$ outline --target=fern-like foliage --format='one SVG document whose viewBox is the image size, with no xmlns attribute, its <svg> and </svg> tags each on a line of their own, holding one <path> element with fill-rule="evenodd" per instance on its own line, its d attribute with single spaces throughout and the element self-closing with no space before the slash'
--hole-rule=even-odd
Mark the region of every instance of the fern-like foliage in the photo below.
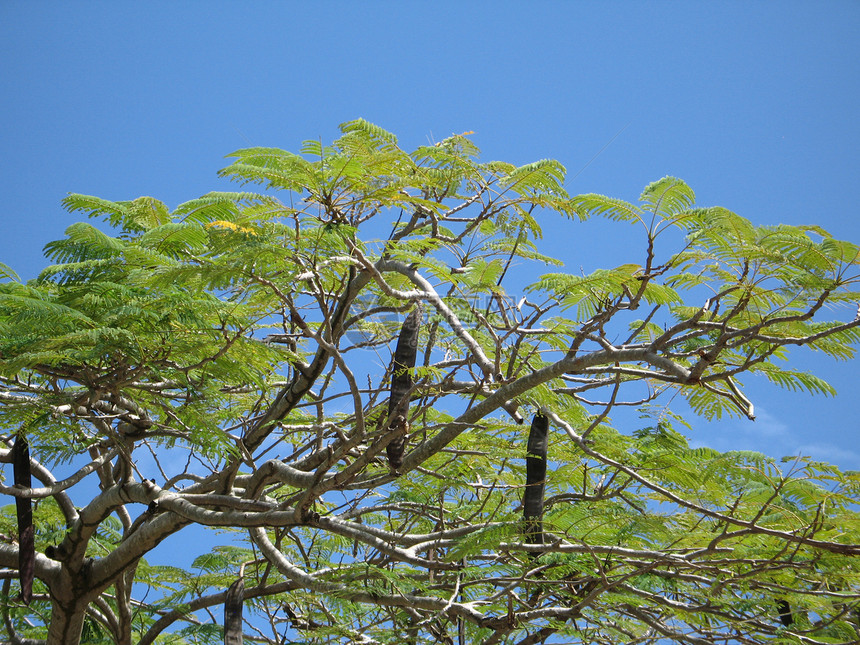
<svg viewBox="0 0 860 645">
<path fill-rule="evenodd" d="M 264 146 L 235 151 L 220 175 L 261 190 L 205 193 L 172 209 L 151 196 L 118 202 L 73 193 L 62 202 L 71 213 L 89 215 L 44 248 L 48 262 L 37 279 L 22 283 L 9 267 L 0 264 L 0 457 L 8 463 L 14 435 L 27 438 L 38 486 L 28 490 L 2 483 L 2 493 L 34 498 L 37 562 L 31 606 L 18 602 L 15 504 L 0 509 L 0 563 L 6 571 L 2 620 L 10 642 L 50 641 L 47 628 L 81 632 L 80 642 L 195 643 L 224 640 L 214 620 L 235 580 L 244 581 L 248 638 L 302 642 L 674 642 L 852 642 L 857 639 L 860 475 L 802 456 L 784 460 L 747 450 L 720 452 L 707 445 L 724 417 L 755 418 L 757 402 L 745 384 L 781 387 L 800 394 L 835 395 L 835 387 L 793 361 L 804 348 L 841 360 L 851 359 L 860 341 L 858 247 L 816 226 L 763 226 L 722 207 L 697 207 L 693 190 L 678 178 L 664 177 L 647 186 L 636 204 L 599 194 L 567 195 L 563 164 L 546 159 L 523 165 L 483 160 L 469 132 L 406 151 L 393 133 L 359 118 L 342 124 L 334 142 L 308 140 L 295 152 Z M 603 217 L 622 235 L 640 236 L 641 251 L 586 273 L 575 269 L 545 251 L 543 237 L 561 233 L 576 246 L 590 243 L 578 222 Z M 527 417 L 548 420 L 544 501 L 536 511 L 545 539 L 538 544 L 523 522 L 523 488 L 529 478 Z M 392 424 L 388 397 L 399 386 L 403 418 Z M 400 334 L 405 316 L 421 310 L 423 318 L 406 337 Z M 703 421 L 692 425 L 671 408 L 680 401 Z M 191 555 L 185 564 L 158 544 L 174 549 L 179 539 Z M 405 381 L 393 352 L 411 357 Z M 396 453 L 398 468 L 392 473 L 384 456 Z"/>
</svg>

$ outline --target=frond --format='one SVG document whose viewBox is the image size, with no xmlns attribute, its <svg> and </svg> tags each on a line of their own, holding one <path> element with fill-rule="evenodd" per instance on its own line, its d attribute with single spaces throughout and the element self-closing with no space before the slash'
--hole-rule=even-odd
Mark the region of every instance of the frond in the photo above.
<svg viewBox="0 0 860 645">
<path fill-rule="evenodd" d="M 540 194 L 564 194 L 563 184 L 566 170 L 558 161 L 547 159 L 543 159 L 517 168 L 504 177 L 500 178 L 500 184 L 520 195 L 535 193 Z"/>
<path fill-rule="evenodd" d="M 75 262 L 93 259 L 105 259 L 115 257 L 121 253 L 125 247 L 125 243 L 119 239 L 108 235 L 89 224 L 84 222 L 78 222 L 68 227 L 65 232 L 68 238 L 46 244 L 44 250 L 46 257 L 62 262 Z"/>
<path fill-rule="evenodd" d="M 159 200 L 152 197 L 142 196 L 134 200 L 128 205 L 127 212 L 128 218 L 124 223 L 127 229 L 145 231 L 169 223 L 172 219 L 169 210 L 165 204 Z"/>
<path fill-rule="evenodd" d="M 238 159 L 229 166 L 219 171 L 219 176 L 233 179 L 243 183 L 254 183 L 263 184 L 270 188 L 279 188 L 301 192 L 316 183 L 314 170 L 312 164 L 299 155 L 275 148 L 254 147 L 256 148 L 241 149 L 227 156 Z"/>
<path fill-rule="evenodd" d="M 562 273 L 544 274 L 537 283 L 527 288 L 527 291 L 544 290 L 555 294 L 566 308 L 577 305 L 579 309 L 579 316 L 590 316 L 608 301 L 628 293 L 637 293 L 641 284 L 637 277 L 642 268 L 638 265 L 628 264 L 612 269 L 599 269 L 588 275 L 580 276 Z M 649 303 L 671 305 L 683 302 L 675 290 L 668 286 L 650 282 L 646 285 L 643 295 L 644 300 Z"/>
<path fill-rule="evenodd" d="M 585 194 L 572 198 L 571 206 L 581 219 L 586 219 L 590 216 L 595 215 L 605 217 L 611 220 L 633 222 L 642 221 L 642 212 L 640 208 L 626 201 L 597 194 Z"/>
<path fill-rule="evenodd" d="M 695 195 L 692 189 L 683 181 L 674 177 L 667 176 L 648 185 L 640 196 L 640 201 L 650 206 L 650 210 L 656 215 L 671 216 L 691 208 L 695 202 Z"/>
<path fill-rule="evenodd" d="M 77 194 L 70 194 L 61 201 L 65 208 L 70 212 L 84 211 L 90 217 L 101 217 L 111 225 L 128 231 L 139 232 L 170 221 L 170 213 L 166 206 L 160 201 L 154 198 L 143 196 L 131 201 L 124 201 L 116 202 L 92 196 Z"/>
<path fill-rule="evenodd" d="M 543 263 L 544 265 L 555 266 L 563 266 L 564 262 L 551 256 L 539 252 L 533 242 L 529 240 L 521 240 L 516 247 L 515 255 L 518 257 Z M 511 252 L 516 242 L 515 238 L 503 238 L 503 239 L 487 242 L 487 248 L 507 254 Z"/>
<path fill-rule="evenodd" d="M 244 207 L 259 203 L 266 203 L 274 206 L 280 204 L 274 198 L 257 193 L 245 192 L 210 192 L 196 199 L 185 202 L 177 207 L 174 211 L 174 217 L 180 221 L 194 222 L 203 224 L 216 220 L 225 220 L 230 221 L 234 220 Z"/>
<path fill-rule="evenodd" d="M 397 137 L 393 134 L 384 129 L 369 122 L 362 118 L 342 123 L 339 127 L 342 133 L 346 134 L 355 133 L 359 134 L 368 140 L 373 142 L 380 148 L 397 144 Z"/>
<path fill-rule="evenodd" d="M 752 372 L 762 374 L 771 382 L 791 391 L 805 391 L 811 393 L 818 393 L 835 397 L 836 389 L 824 380 L 811 373 L 782 369 L 770 363 L 761 363 L 751 368 Z"/>
<path fill-rule="evenodd" d="M 688 230 L 695 228 L 701 225 L 701 221 L 707 216 L 708 208 L 692 208 L 675 213 L 671 216 L 664 216 L 664 222 Z"/>
<path fill-rule="evenodd" d="M 138 240 L 141 246 L 155 250 L 161 253 L 173 255 L 183 250 L 198 250 L 204 247 L 208 236 L 204 228 L 199 224 L 191 222 L 173 222 L 150 229 Z"/>
<path fill-rule="evenodd" d="M 517 168 L 514 164 L 498 161 L 492 161 L 484 164 L 484 168 L 489 172 L 499 177 L 500 178 L 508 176 Z"/>
<path fill-rule="evenodd" d="M 113 226 L 118 227 L 122 225 L 127 217 L 129 202 L 116 202 L 88 195 L 71 193 L 60 202 L 70 213 L 79 212 L 84 212 L 90 217 L 101 217 Z"/>
<path fill-rule="evenodd" d="M 0 278 L 12 280 L 17 282 L 21 280 L 20 279 L 15 271 L 8 266 L 4 263 L 0 262 Z"/>
<path fill-rule="evenodd" d="M 755 228 L 750 221 L 723 207 L 712 207 L 696 211 L 696 218 L 690 220 L 692 230 L 689 237 L 696 240 L 707 240 L 713 244 L 720 242 L 724 245 L 730 247 L 751 242 L 755 239 Z"/>
<path fill-rule="evenodd" d="M 670 286 L 657 283 L 653 281 L 649 281 L 646 286 L 643 292 L 643 299 L 650 304 L 668 305 L 679 304 L 683 301 L 679 294 Z"/>
<path fill-rule="evenodd" d="M 119 266 L 118 258 L 106 258 L 104 259 L 96 259 L 50 265 L 41 271 L 37 278 L 38 282 L 54 281 L 60 284 L 90 280 Z"/>
<path fill-rule="evenodd" d="M 834 332 L 808 343 L 810 348 L 820 351 L 838 360 L 847 360 L 853 358 L 856 352 L 855 346 L 860 345 L 860 328 L 853 327 Z M 807 327 L 809 335 L 823 332 L 841 325 L 837 322 L 810 323 Z"/>
<path fill-rule="evenodd" d="M 697 386 L 692 386 L 681 390 L 692 410 L 698 415 L 703 417 L 708 420 L 720 420 L 723 416 L 734 417 L 742 417 L 743 415 L 738 406 L 729 398 L 725 396 L 721 396 L 703 387 Z"/>
<path fill-rule="evenodd" d="M 828 238 L 822 241 L 822 247 L 825 253 L 830 257 L 838 260 L 843 263 L 856 265 L 860 263 L 860 246 L 850 242 Z"/>
<path fill-rule="evenodd" d="M 474 160 L 481 152 L 474 143 L 462 135 L 455 135 L 430 146 L 419 146 L 411 155 L 415 162 L 420 165 L 429 164 L 438 168 L 458 169 L 462 171 L 469 169 L 477 171 L 479 167 Z"/>
<path fill-rule="evenodd" d="M 476 260 L 469 264 L 468 271 L 461 275 L 461 283 L 469 287 L 473 290 L 483 291 L 495 289 L 498 279 L 504 268 L 503 261 L 497 258 L 489 261 L 481 259 Z"/>
<path fill-rule="evenodd" d="M 67 321 L 73 324 L 96 325 L 95 321 L 83 313 L 73 308 L 57 302 L 44 294 L 31 290 L 22 290 L 17 293 L 0 293 L 0 316 L 4 317 L 8 316 L 20 324 L 29 322 L 28 327 L 32 324 L 44 324 L 49 329 Z"/>
<path fill-rule="evenodd" d="M 469 139 L 467 135 L 472 133 L 463 133 L 459 134 L 453 134 L 435 145 L 437 147 L 449 150 L 460 156 L 475 158 L 480 154 L 479 148 Z"/>
<path fill-rule="evenodd" d="M 757 243 L 764 249 L 775 251 L 778 255 L 774 259 L 802 269 L 806 271 L 824 274 L 834 271 L 841 262 L 841 258 L 833 258 L 827 251 L 827 247 L 812 240 L 805 231 L 795 227 L 781 225 L 772 229 L 764 228 Z"/>
</svg>

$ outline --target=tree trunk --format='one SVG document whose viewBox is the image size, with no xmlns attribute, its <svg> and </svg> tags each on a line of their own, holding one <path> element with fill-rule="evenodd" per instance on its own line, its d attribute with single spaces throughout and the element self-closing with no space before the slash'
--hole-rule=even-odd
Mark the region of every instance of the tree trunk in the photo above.
<svg viewBox="0 0 860 645">
<path fill-rule="evenodd" d="M 65 565 L 57 576 L 49 584 L 52 605 L 46 645 L 80 645 L 88 606 L 113 582 L 94 587 L 90 578 L 87 564 L 75 573 L 70 572 Z"/>
<path fill-rule="evenodd" d="M 118 622 L 118 633 L 113 636 L 116 640 L 116 645 L 132 645 L 132 624 L 133 616 L 131 608 L 131 592 L 137 567 L 136 566 L 130 568 L 117 578 L 115 585 L 116 595 L 116 614 Z"/>
<path fill-rule="evenodd" d="M 79 645 L 86 612 L 87 602 L 65 605 L 53 599 L 51 616 L 46 645 Z"/>
</svg>

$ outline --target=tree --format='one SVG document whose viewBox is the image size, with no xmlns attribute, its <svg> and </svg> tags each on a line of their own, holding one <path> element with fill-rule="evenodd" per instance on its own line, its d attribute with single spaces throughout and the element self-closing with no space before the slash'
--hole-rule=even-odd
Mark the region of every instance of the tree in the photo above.
<svg viewBox="0 0 860 645">
<path fill-rule="evenodd" d="M 758 226 L 722 207 L 696 208 L 691 188 L 669 176 L 647 186 L 638 205 L 595 194 L 568 196 L 561 164 L 546 160 L 524 166 L 478 161 L 476 146 L 463 134 L 405 153 L 393 135 L 360 119 L 346 124 L 331 147 L 307 141 L 299 154 L 268 148 L 240 149 L 222 175 L 268 192 L 213 192 L 171 210 L 152 197 L 119 202 L 72 194 L 64 202 L 69 211 L 101 219 L 101 228 L 79 221 L 45 251 L 52 262 L 37 279 L 22 284 L 8 267 L 0 295 L 0 396 L 3 434 L 0 461 L 17 465 L 2 517 L 3 623 L 10 643 L 299 642 L 433 643 L 819 643 L 857 640 L 860 587 L 860 475 L 806 458 L 778 461 L 757 453 L 690 447 L 683 418 L 668 404 L 685 400 L 684 414 L 755 417 L 741 380 L 758 375 L 788 389 L 833 394 L 830 384 L 783 361 L 795 345 L 849 360 L 859 339 L 858 248 L 816 227 Z M 642 254 L 619 266 L 580 274 L 538 251 L 542 223 L 576 238 L 579 221 L 595 216 L 617 221 L 618 236 L 641 235 Z M 190 566 L 174 550 L 191 550 L 202 539 Z M 834 307 L 852 307 L 850 315 L 825 320 Z"/>
</svg>

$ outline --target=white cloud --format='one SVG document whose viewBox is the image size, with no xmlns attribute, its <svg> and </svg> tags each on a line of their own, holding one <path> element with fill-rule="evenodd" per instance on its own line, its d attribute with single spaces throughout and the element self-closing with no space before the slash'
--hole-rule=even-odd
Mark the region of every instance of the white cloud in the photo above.
<svg viewBox="0 0 860 645">
<path fill-rule="evenodd" d="M 820 436 L 820 440 L 813 440 L 799 432 L 789 423 L 764 408 L 758 407 L 755 422 L 737 419 L 712 422 L 696 421 L 690 434 L 690 444 L 695 447 L 706 446 L 725 452 L 731 450 L 753 450 L 775 458 L 786 456 L 805 456 L 837 465 L 843 470 L 860 469 L 860 453 L 827 440 L 829 436 Z"/>
<path fill-rule="evenodd" d="M 849 449 L 843 448 L 832 443 L 808 443 L 798 446 L 798 453 L 802 455 L 809 456 L 816 460 L 838 464 L 842 470 L 860 470 L 860 453 Z"/>
</svg>

